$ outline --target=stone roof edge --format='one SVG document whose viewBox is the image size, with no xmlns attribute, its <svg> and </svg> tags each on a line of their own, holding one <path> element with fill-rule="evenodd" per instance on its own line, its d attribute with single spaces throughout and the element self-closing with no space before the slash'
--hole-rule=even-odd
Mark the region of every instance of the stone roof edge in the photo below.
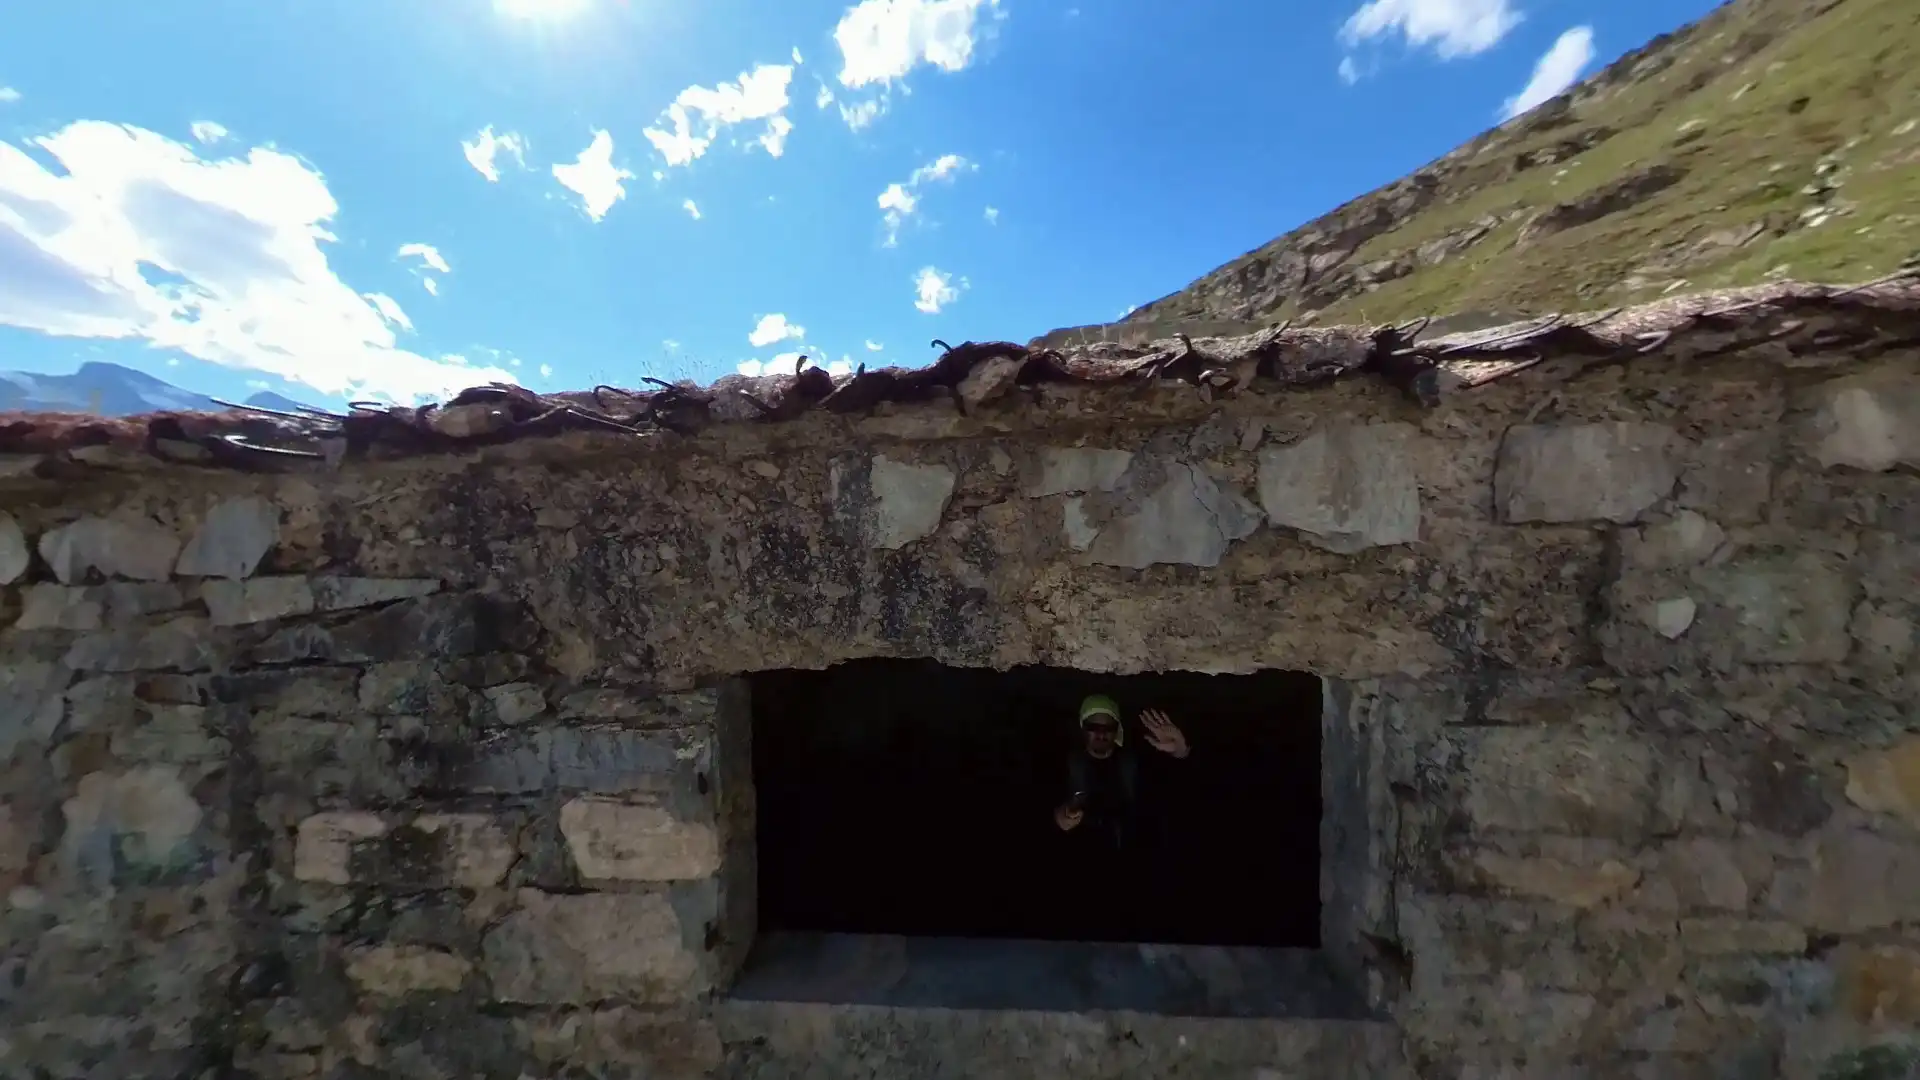
<svg viewBox="0 0 1920 1080">
<path fill-rule="evenodd" d="M 311 409 L 292 413 L 245 407 L 222 412 L 167 412 L 116 418 L 60 413 L 0 413 L 0 480 L 70 474 L 73 468 L 142 456 L 170 464 L 270 472 L 325 470 L 350 462 L 443 453 L 568 432 L 595 432 L 627 437 L 690 437 L 716 424 L 779 423 L 814 412 L 866 414 L 882 404 L 938 403 L 966 413 L 997 401 L 1019 384 L 1058 383 L 1097 386 L 1131 382 L 1206 396 L 1254 387 L 1304 387 L 1360 375 L 1381 379 L 1424 405 L 1527 369 L 1552 356 L 1585 356 L 1606 364 L 1658 355 L 1702 357 L 1765 346 L 1790 353 L 1877 348 L 1920 341 L 1920 266 L 1870 281 L 1842 286 L 1786 281 L 1745 288 L 1687 294 L 1630 307 L 1537 318 L 1471 332 L 1425 337 L 1429 319 L 1388 326 L 1291 327 L 1284 323 L 1238 337 L 1174 338 L 1135 344 L 1100 342 L 1058 351 L 1002 341 L 946 345 L 935 363 L 919 369 L 889 368 L 834 378 L 818 367 L 779 376 L 726 376 L 707 386 L 651 380 L 646 390 L 610 387 L 543 395 L 518 386 L 496 384 L 468 389 L 444 403 L 414 408 L 355 405 L 343 414 Z"/>
</svg>

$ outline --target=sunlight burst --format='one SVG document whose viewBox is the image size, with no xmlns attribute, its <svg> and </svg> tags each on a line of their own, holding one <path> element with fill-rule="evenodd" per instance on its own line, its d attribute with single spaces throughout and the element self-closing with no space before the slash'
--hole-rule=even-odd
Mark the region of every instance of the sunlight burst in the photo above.
<svg viewBox="0 0 1920 1080">
<path fill-rule="evenodd" d="M 495 0 L 495 7 L 498 12 L 511 17 L 547 21 L 556 21 L 571 18 L 589 6 L 590 0 Z"/>
</svg>

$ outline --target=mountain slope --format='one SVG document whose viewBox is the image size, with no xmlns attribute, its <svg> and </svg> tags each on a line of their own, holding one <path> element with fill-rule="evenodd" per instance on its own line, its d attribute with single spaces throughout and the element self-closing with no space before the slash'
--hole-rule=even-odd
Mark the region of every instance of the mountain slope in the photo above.
<svg viewBox="0 0 1920 1080">
<path fill-rule="evenodd" d="M 69 375 L 48 375 L 25 372 L 0 372 L 0 411 L 37 411 L 93 413 L 105 416 L 141 415 L 158 411 L 221 411 L 226 408 L 205 395 L 190 392 L 134 369 L 106 362 L 88 362 Z M 269 391 L 261 391 L 245 399 L 246 404 L 285 411 L 295 408 L 297 403 Z"/>
<path fill-rule="evenodd" d="M 1398 182 L 1361 197 L 1103 328 L 1079 328 L 1089 336 L 1155 336 L 1195 322 L 1261 323 L 1287 317 L 1321 322 L 1385 323 L 1435 313 L 1531 314 L 1630 303 L 1673 291 L 1748 284 L 1785 275 L 1808 280 L 1855 280 L 1891 270 L 1920 250 L 1920 4 L 1910 0 L 1734 0 L 1702 20 L 1624 57 L 1564 96 L 1483 135 Z"/>
</svg>

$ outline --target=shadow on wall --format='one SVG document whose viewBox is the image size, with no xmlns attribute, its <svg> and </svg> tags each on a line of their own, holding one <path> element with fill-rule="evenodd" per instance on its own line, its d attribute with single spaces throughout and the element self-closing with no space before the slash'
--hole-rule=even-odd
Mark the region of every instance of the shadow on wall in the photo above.
<svg viewBox="0 0 1920 1080">
<path fill-rule="evenodd" d="M 1029 665 L 1006 672 L 946 667 L 930 661 L 878 659 L 849 662 L 823 671 L 781 671 L 752 674 L 761 930 L 1317 948 L 1319 944 L 1320 681 L 1306 673 L 1105 675 Z M 1113 696 L 1127 717 L 1129 747 L 1143 758 L 1140 799 L 1162 842 L 1138 845 L 1109 867 L 1090 868 L 1052 821 L 1053 810 L 1069 796 L 1067 759 L 1076 742 L 1078 702 L 1090 692 Z M 1146 746 L 1137 716 L 1144 707 L 1165 710 L 1194 748 L 1183 762 L 1162 758 Z"/>
</svg>

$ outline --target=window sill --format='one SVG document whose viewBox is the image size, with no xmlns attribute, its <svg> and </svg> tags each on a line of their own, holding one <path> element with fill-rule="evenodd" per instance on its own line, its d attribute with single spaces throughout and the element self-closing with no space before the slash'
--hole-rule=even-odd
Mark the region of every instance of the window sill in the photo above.
<svg viewBox="0 0 1920 1080">
<path fill-rule="evenodd" d="M 1320 952 L 1313 950 L 812 933 L 772 933 L 758 940 L 729 997 L 741 1001 L 775 1001 L 896 1007 L 1059 1012 L 1126 1011 L 1169 1016 L 1349 1020 L 1373 1019 L 1358 994 L 1340 984 Z"/>
</svg>

